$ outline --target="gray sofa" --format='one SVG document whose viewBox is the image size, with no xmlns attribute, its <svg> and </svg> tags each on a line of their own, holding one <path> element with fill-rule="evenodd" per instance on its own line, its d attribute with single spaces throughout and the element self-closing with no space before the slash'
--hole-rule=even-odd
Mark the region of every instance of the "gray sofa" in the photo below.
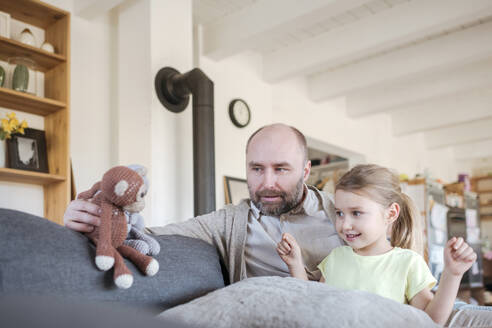
<svg viewBox="0 0 492 328">
<path fill-rule="evenodd" d="M 0 209 L 0 294 L 17 295 L 31 295 L 61 297 L 78 301 L 115 303 L 153 313 L 159 313 L 169 308 L 189 301 L 224 286 L 222 270 L 216 249 L 200 240 L 179 236 L 156 236 L 162 251 L 155 257 L 160 265 L 160 270 L 154 277 L 143 276 L 131 262 L 125 261 L 134 275 L 134 282 L 132 287 L 126 290 L 119 289 L 113 284 L 112 270 L 105 272 L 99 271 L 94 264 L 95 248 L 85 236 L 53 223 L 45 219 L 14 210 Z"/>
</svg>

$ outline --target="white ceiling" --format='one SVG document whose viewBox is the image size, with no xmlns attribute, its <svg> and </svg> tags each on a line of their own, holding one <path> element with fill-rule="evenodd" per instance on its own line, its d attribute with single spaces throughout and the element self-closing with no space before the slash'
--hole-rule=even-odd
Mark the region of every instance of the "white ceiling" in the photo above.
<svg viewBox="0 0 492 328">
<path fill-rule="evenodd" d="M 264 80 L 273 83 L 296 77 L 305 77 L 308 82 L 310 95 L 313 101 L 323 101 L 342 96 L 346 97 L 347 111 L 350 116 L 356 118 L 386 111 L 391 116 L 394 136 L 423 132 L 429 149 L 453 146 L 459 159 L 466 155 L 473 158 L 491 158 L 492 152 L 492 0 L 194 0 L 195 23 L 203 25 L 203 50 L 205 56 L 218 60 L 246 51 L 254 51 L 263 56 Z"/>
</svg>

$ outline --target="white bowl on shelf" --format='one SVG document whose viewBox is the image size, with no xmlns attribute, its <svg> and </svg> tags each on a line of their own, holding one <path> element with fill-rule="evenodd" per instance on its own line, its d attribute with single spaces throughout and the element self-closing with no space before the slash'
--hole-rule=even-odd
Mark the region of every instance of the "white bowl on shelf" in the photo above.
<svg viewBox="0 0 492 328">
<path fill-rule="evenodd" d="M 41 49 L 51 53 L 55 53 L 55 50 L 53 45 L 47 42 L 44 42 L 41 47 Z"/>
</svg>

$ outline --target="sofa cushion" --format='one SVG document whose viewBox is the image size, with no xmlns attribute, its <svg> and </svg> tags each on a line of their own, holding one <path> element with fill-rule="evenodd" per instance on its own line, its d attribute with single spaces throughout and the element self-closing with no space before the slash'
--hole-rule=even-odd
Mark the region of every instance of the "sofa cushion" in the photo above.
<svg viewBox="0 0 492 328">
<path fill-rule="evenodd" d="M 165 311 L 158 317 L 167 320 L 174 320 L 183 324 L 205 328 L 252 327 L 277 328 L 318 327 L 322 328 L 329 327 L 345 328 L 360 327 L 404 328 L 409 327 L 438 327 L 426 313 L 411 306 L 398 303 L 392 300 L 368 292 L 343 290 L 335 288 L 319 282 L 305 281 L 293 278 L 269 277 L 258 277 L 247 279 L 213 292 L 187 303 Z"/>
<path fill-rule="evenodd" d="M 161 245 L 161 251 L 156 257 L 160 266 L 159 272 L 153 277 L 144 276 L 132 263 L 126 260 L 127 265 L 134 275 L 134 284 L 127 290 L 118 289 L 113 282 L 113 269 L 103 273 L 97 269 L 94 262 L 95 248 L 84 235 L 73 231 L 42 218 L 14 210 L 0 209 L 0 293 L 61 296 L 81 300 L 114 301 L 157 312 L 185 302 L 224 286 L 218 255 L 214 247 L 200 240 L 181 236 L 161 236 L 155 237 Z"/>
</svg>

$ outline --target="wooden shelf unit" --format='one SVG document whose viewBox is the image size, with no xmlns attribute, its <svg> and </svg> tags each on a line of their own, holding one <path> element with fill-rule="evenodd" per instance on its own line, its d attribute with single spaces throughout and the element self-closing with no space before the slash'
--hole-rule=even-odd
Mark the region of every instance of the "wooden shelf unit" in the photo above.
<svg viewBox="0 0 492 328">
<path fill-rule="evenodd" d="M 70 134 L 70 108 L 70 13 L 38 0 L 0 0 L 0 10 L 9 14 L 15 19 L 45 29 L 45 40 L 55 47 L 55 55 L 38 48 L 23 44 L 12 39 L 0 37 L 0 59 L 5 60 L 10 57 L 26 57 L 35 61 L 37 70 L 44 73 L 44 81 L 45 99 L 36 96 L 0 87 L 0 107 L 43 116 L 46 138 L 49 173 L 41 173 L 5 168 L 0 168 L 0 183 L 3 181 L 42 185 L 44 192 L 44 217 L 59 224 L 63 224 L 63 215 L 70 198 L 71 185 L 69 140 Z"/>
<path fill-rule="evenodd" d="M 481 206 L 487 206 L 492 205 L 492 200 L 491 196 L 492 192 L 492 176 L 482 176 L 480 177 L 473 177 L 471 180 L 471 184 L 472 190 L 478 194 L 479 198 L 484 197 L 485 202 L 480 202 Z M 485 183 L 485 187 L 484 188 L 483 183 Z M 490 194 L 489 195 L 485 196 L 486 194 Z"/>
<path fill-rule="evenodd" d="M 6 168 L 0 168 L 0 179 L 3 181 L 15 182 L 19 182 L 31 184 L 44 185 L 48 185 L 52 183 L 63 182 L 67 179 L 64 176 L 44 173 Z"/>
<path fill-rule="evenodd" d="M 7 61 L 9 57 L 26 57 L 33 60 L 36 64 L 36 70 L 43 72 L 46 72 L 52 69 L 58 65 L 66 61 L 65 57 L 61 55 L 55 54 L 50 53 L 39 48 L 24 44 L 15 40 L 10 39 L 0 36 L 0 48 L 2 48 L 0 55 L 0 60 Z"/>
<path fill-rule="evenodd" d="M 46 116 L 53 113 L 66 108 L 66 103 L 51 99 L 38 97 L 30 94 L 21 92 L 6 88 L 0 87 L 0 107 L 4 107 L 25 112 L 42 116 Z"/>
</svg>

